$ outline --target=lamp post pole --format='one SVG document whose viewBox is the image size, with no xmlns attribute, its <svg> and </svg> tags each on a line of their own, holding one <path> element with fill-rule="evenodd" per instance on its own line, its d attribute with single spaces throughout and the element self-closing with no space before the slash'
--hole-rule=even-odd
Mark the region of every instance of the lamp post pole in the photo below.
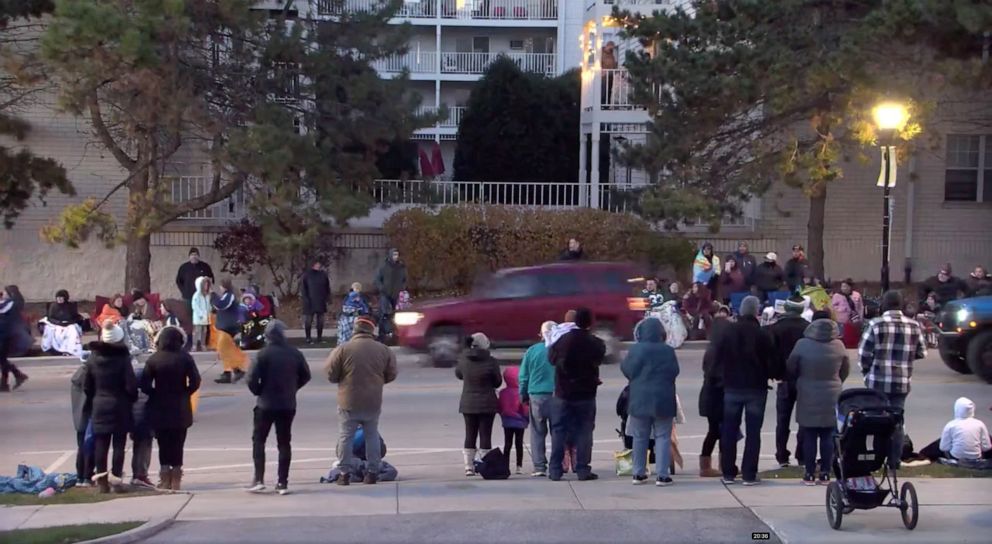
<svg viewBox="0 0 992 544">
<path fill-rule="evenodd" d="M 889 278 L 890 250 L 891 206 L 890 205 L 891 191 L 889 179 L 890 178 L 891 158 L 893 147 L 886 146 L 884 156 L 884 173 L 883 206 L 882 243 L 881 266 L 881 286 L 883 293 L 889 290 L 890 284 Z"/>
</svg>

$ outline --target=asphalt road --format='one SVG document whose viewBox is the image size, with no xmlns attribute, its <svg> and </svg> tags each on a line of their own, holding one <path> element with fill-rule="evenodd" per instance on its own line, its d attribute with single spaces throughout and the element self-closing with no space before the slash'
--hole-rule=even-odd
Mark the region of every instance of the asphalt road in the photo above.
<svg viewBox="0 0 992 544">
<path fill-rule="evenodd" d="M 405 477 L 418 475 L 419 467 L 450 466 L 451 476 L 458 476 L 463 423 L 457 409 L 461 385 L 450 369 L 421 368 L 415 358 L 401 356 L 399 379 L 386 387 L 381 429 L 390 451 L 389 457 Z M 13 471 L 17 463 L 25 462 L 53 469 L 70 470 L 76 445 L 69 404 L 69 379 L 76 365 L 68 359 L 62 364 L 33 365 L 24 368 L 32 378 L 20 391 L 0 395 L 0 468 L 0 473 Z M 199 410 L 187 441 L 186 470 L 189 485 L 233 486 L 245 484 L 251 477 L 251 411 L 255 400 L 244 385 L 220 385 L 212 382 L 221 370 L 217 363 L 200 363 L 204 381 Z M 938 437 L 945 423 L 951 418 L 953 401 L 961 395 L 973 399 L 987 420 L 992 399 L 992 388 L 973 377 L 956 374 L 943 366 L 935 353 L 916 364 L 912 393 L 907 404 L 907 431 L 919 447 Z M 333 458 L 337 422 L 335 388 L 323 377 L 323 357 L 310 357 L 314 380 L 300 392 L 298 412 L 294 428 L 294 462 L 292 480 L 315 480 L 327 470 Z M 689 422 L 677 428 L 684 455 L 694 464 L 706 428 L 696 409 L 700 384 L 702 351 L 680 351 L 681 373 L 676 384 Z M 626 382 L 616 365 L 602 368 L 603 385 L 599 395 L 594 468 L 604 474 L 612 471 L 612 452 L 621 446 L 615 430 L 619 425 L 614 402 Z M 773 466 L 774 394 L 769 395 L 763 432 L 763 466 Z M 861 386 L 856 370 L 845 386 Z M 503 443 L 498 424 L 494 434 L 494 445 Z"/>
</svg>

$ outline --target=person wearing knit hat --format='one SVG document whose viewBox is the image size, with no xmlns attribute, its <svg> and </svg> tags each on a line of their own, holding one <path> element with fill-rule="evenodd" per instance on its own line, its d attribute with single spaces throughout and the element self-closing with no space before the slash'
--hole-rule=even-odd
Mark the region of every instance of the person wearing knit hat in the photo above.
<svg viewBox="0 0 992 544">
<path fill-rule="evenodd" d="M 758 291 L 761 296 L 761 300 L 768 300 L 768 294 L 780 290 L 785 282 L 785 273 L 782 268 L 778 263 L 778 255 L 772 251 L 766 254 L 764 262 L 757 266 L 752 276 L 753 281 L 753 285 Z"/>
<path fill-rule="evenodd" d="M 490 341 L 485 334 L 478 332 L 469 336 L 465 342 L 469 352 L 458 361 L 455 375 L 463 384 L 459 405 L 459 411 L 463 416 L 465 424 L 465 435 L 463 447 L 463 456 L 465 476 L 475 476 L 474 462 L 478 452 L 480 457 L 484 457 L 492 447 L 492 430 L 495 416 L 499 411 L 499 404 L 496 392 L 503 382 L 498 363 L 489 353 Z"/>
<path fill-rule="evenodd" d="M 336 347 L 329 356 L 325 367 L 329 381 L 338 385 L 339 440 L 337 446 L 341 476 L 337 481 L 338 485 L 350 485 L 351 476 L 356 470 L 353 443 L 359 425 L 363 428 L 366 450 L 366 470 L 364 482 L 371 485 L 378 481 L 382 452 L 378 428 L 382 405 L 383 386 L 395 380 L 397 375 L 396 356 L 389 348 L 375 339 L 375 324 L 368 316 L 361 316 L 355 320 L 355 333 L 349 341 Z"/>
<path fill-rule="evenodd" d="M 719 335 L 713 348 L 713 364 L 723 369 L 724 397 L 724 415 L 720 444 L 721 468 L 724 484 L 733 484 L 737 475 L 737 439 L 740 433 L 743 415 L 746 429 L 746 439 L 741 469 L 744 486 L 759 484 L 757 473 L 761 447 L 761 433 L 768 390 L 769 370 L 775 366 L 777 355 L 773 338 L 769 332 L 761 327 L 758 319 L 761 303 L 757 297 L 747 296 L 741 304 L 739 321 L 728 326 L 724 334 Z"/>
<path fill-rule="evenodd" d="M 94 448 L 95 480 L 101 493 L 110 493 L 109 473 L 117 479 L 122 478 L 127 434 L 133 425 L 132 405 L 138 398 L 137 380 L 131 361 L 131 355 L 124 343 L 125 335 L 122 329 L 109 320 L 102 325 L 99 341 L 89 343 L 88 371 L 84 385 L 87 402 L 92 406 L 91 421 L 94 437 Z M 108 474 L 108 455 L 112 444 L 114 449 L 111 469 Z"/>
<path fill-rule="evenodd" d="M 209 264 L 200 260 L 199 250 L 193 246 L 188 253 L 189 259 L 180 266 L 177 272 L 176 281 L 176 285 L 181 295 L 182 300 L 186 303 L 187 308 L 191 315 L 193 310 L 192 303 L 193 296 L 197 291 L 196 280 L 201 277 L 208 277 L 212 283 L 214 280 L 214 274 Z"/>
<path fill-rule="evenodd" d="M 796 344 L 803 338 L 810 323 L 803 315 L 807 310 L 805 300 L 801 297 L 795 295 L 783 302 L 781 316 L 767 328 L 774 341 L 776 352 L 775 364 L 769 373 L 770 378 L 778 381 L 776 392 L 776 421 L 775 442 L 776 460 L 782 468 L 789 466 L 791 454 L 788 447 L 791 432 L 790 425 L 794 408 L 798 397 L 797 387 L 795 378 L 786 376 L 786 363 Z M 796 460 L 803 461 L 802 446 L 803 434 L 797 432 Z"/>
</svg>

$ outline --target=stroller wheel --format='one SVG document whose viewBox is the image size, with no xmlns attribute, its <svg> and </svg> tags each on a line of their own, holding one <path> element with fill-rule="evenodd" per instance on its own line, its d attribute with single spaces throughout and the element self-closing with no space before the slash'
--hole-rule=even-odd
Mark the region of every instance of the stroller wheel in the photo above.
<svg viewBox="0 0 992 544">
<path fill-rule="evenodd" d="M 826 492 L 826 506 L 828 522 L 832 529 L 839 530 L 841 526 L 844 513 L 843 494 L 841 484 L 836 481 L 832 481 L 828 486 Z"/>
<path fill-rule="evenodd" d="M 914 486 L 908 482 L 904 482 L 901 487 L 900 496 L 900 508 L 902 519 L 907 530 L 913 530 L 917 525 L 919 517 L 919 506 L 917 494 Z"/>
</svg>

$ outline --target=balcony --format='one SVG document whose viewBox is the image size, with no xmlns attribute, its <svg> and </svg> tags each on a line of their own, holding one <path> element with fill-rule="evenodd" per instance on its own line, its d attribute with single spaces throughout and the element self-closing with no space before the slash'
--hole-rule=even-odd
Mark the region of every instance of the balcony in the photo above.
<svg viewBox="0 0 992 544">
<path fill-rule="evenodd" d="M 415 74 L 431 73 L 436 73 L 436 65 L 437 53 L 433 51 L 411 51 L 404 54 L 391 56 L 386 58 L 377 60 L 373 62 L 373 66 L 377 71 L 387 73 L 398 73 L 406 69 Z"/>
<path fill-rule="evenodd" d="M 441 74 L 455 74 L 482 75 L 494 61 L 502 55 L 512 59 L 523 71 L 551 76 L 555 75 L 556 54 L 550 53 L 497 53 L 475 52 L 470 53 L 460 52 L 441 52 Z"/>
<path fill-rule="evenodd" d="M 183 220 L 198 220 L 218 222 L 236 221 L 244 217 L 247 211 L 248 201 L 246 188 L 241 188 L 228 198 L 203 209 L 184 215 L 178 219 Z M 212 179 L 208 176 L 175 176 L 171 181 L 171 189 L 170 196 L 172 202 L 183 202 L 208 194 L 211 188 Z"/>
<path fill-rule="evenodd" d="M 558 0 L 405 0 L 396 14 L 396 18 L 411 19 L 433 19 L 437 17 L 439 4 L 441 21 L 452 20 L 544 21 L 558 20 Z M 317 4 L 318 15 L 327 16 L 340 16 L 346 13 L 367 13 L 381 10 L 387 0 L 346 0 L 343 4 L 329 0 L 319 0 Z"/>
</svg>

